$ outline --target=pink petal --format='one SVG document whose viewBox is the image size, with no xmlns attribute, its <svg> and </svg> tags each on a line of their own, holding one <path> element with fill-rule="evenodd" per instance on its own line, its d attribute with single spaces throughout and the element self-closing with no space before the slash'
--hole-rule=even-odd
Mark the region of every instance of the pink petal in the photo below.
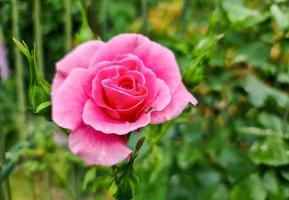
<svg viewBox="0 0 289 200">
<path fill-rule="evenodd" d="M 158 83 L 158 91 L 156 96 L 152 104 L 150 104 L 152 111 L 160 111 L 162 110 L 170 103 L 171 99 L 170 90 L 164 81 L 160 79 L 157 79 Z"/>
<path fill-rule="evenodd" d="M 74 68 L 62 84 L 57 90 L 52 92 L 52 115 L 53 121 L 62 127 L 73 130 L 77 128 L 77 126 L 81 123 L 82 119 L 81 118 L 84 105 L 88 97 L 87 96 L 85 91 L 83 87 L 87 74 L 87 70 L 79 68 Z"/>
<path fill-rule="evenodd" d="M 97 131 L 90 127 L 85 125 L 83 125 L 70 134 L 69 139 L 69 147 L 72 152 L 80 157 L 85 163 L 89 165 L 93 165 L 112 166 L 125 159 L 130 155 L 132 151 L 126 146 L 126 139 L 124 136 L 120 136 L 112 134 L 105 134 L 101 132 Z"/>
<path fill-rule="evenodd" d="M 107 114 L 104 110 L 95 104 L 92 100 L 88 100 L 85 105 L 83 113 L 83 119 L 84 123 L 91 126 L 96 130 L 109 134 L 113 133 L 119 135 L 124 135 L 141 127 L 143 127 L 149 124 L 150 122 L 150 113 L 146 114 L 143 113 L 135 122 L 130 122 L 118 120 L 114 119 Z"/>
<path fill-rule="evenodd" d="M 152 112 L 152 123 L 155 124 L 163 123 L 169 120 L 173 119 L 182 113 L 185 108 L 190 101 L 193 105 L 196 105 L 198 103 L 196 99 L 190 94 L 182 83 L 181 83 L 176 91 L 172 96 L 171 102 L 169 104 L 164 110 L 160 111 Z"/>
<path fill-rule="evenodd" d="M 63 82 L 67 76 L 62 74 L 61 72 L 56 72 L 56 73 L 53 80 L 52 87 L 52 92 L 55 92 L 58 88 Z"/>
<path fill-rule="evenodd" d="M 147 95 L 147 93 L 138 96 L 134 96 L 130 94 L 119 89 L 118 89 L 111 87 L 109 83 L 106 83 L 106 80 L 104 80 L 102 85 L 106 96 L 107 102 L 110 106 L 119 109 L 124 109 L 129 108 L 135 105 L 139 102 L 143 100 Z"/>
<path fill-rule="evenodd" d="M 118 55 L 125 54 L 133 54 L 140 58 L 141 61 L 143 61 L 144 65 L 152 70 L 156 74 L 157 78 L 164 80 L 171 90 L 171 94 L 173 94 L 177 88 L 179 83 L 181 83 L 181 77 L 178 65 L 172 51 L 165 47 L 150 40 L 146 37 L 142 35 L 138 34 L 121 34 L 114 37 L 101 47 L 94 58 L 92 62 L 94 64 L 104 60 L 112 60 L 116 59 Z"/>
<path fill-rule="evenodd" d="M 80 45 L 58 62 L 56 64 L 57 71 L 61 72 L 65 75 L 68 75 L 72 69 L 77 68 L 88 68 L 90 64 L 91 60 L 92 57 L 96 54 L 99 49 L 104 43 L 100 41 L 89 41 L 84 43 Z"/>
</svg>

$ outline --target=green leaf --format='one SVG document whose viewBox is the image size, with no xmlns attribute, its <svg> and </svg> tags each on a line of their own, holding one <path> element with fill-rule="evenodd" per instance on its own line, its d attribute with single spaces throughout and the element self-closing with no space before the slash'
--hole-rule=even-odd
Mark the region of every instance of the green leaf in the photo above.
<svg viewBox="0 0 289 200">
<path fill-rule="evenodd" d="M 278 82 L 281 83 L 285 84 L 289 84 L 289 73 L 288 72 L 286 73 L 280 73 L 277 78 Z"/>
<path fill-rule="evenodd" d="M 274 18 L 279 28 L 284 30 L 284 29 L 288 28 L 289 24 L 289 15 L 284 14 L 278 6 L 279 5 L 273 4 L 275 5 L 272 5 L 270 9 L 272 17 Z"/>
<path fill-rule="evenodd" d="M 268 192 L 269 193 L 275 194 L 275 195 L 279 193 L 280 192 L 279 189 L 279 184 L 277 179 L 273 171 L 269 171 L 264 175 L 263 179 L 263 182 L 264 186 Z"/>
<path fill-rule="evenodd" d="M 36 109 L 36 113 L 39 113 L 47 109 L 51 106 L 51 101 L 46 101 L 48 102 L 41 103 Z"/>
<path fill-rule="evenodd" d="M 234 62 L 237 63 L 245 62 L 252 65 L 257 68 L 259 68 L 263 70 L 267 70 L 267 66 L 269 62 L 268 55 L 269 55 L 271 46 L 265 43 L 266 42 L 255 41 L 257 42 L 244 43 L 240 48 L 236 49 L 236 57 L 234 58 Z"/>
<path fill-rule="evenodd" d="M 281 169 L 280 172 L 280 173 L 284 179 L 286 179 L 289 183 L 289 169 L 286 165 L 286 167 Z"/>
<path fill-rule="evenodd" d="M 245 80 L 244 84 L 244 88 L 249 94 L 249 99 L 252 104 L 256 107 L 260 107 L 260 106 L 264 105 L 265 102 L 268 96 L 267 88 L 264 85 L 264 84 L 259 81 L 256 77 L 252 76 L 248 76 Z"/>
<path fill-rule="evenodd" d="M 20 42 L 20 41 L 13 37 L 13 40 L 19 50 L 25 55 L 29 62 L 30 63 L 31 63 L 33 59 L 32 60 L 32 55 L 28 47 L 24 41 Z"/>
<path fill-rule="evenodd" d="M 289 164 L 289 146 L 282 138 L 274 136 L 268 136 L 264 139 L 262 139 L 257 141 L 251 146 L 250 151 L 250 157 L 255 164 L 263 164 L 271 166 L 280 166 L 284 165 Z"/>
<path fill-rule="evenodd" d="M 286 107 L 289 105 L 289 98 L 287 94 L 282 92 L 279 90 L 266 85 L 260 80 L 255 77 L 255 76 L 250 75 L 245 78 L 243 86 L 246 91 L 248 92 L 249 96 L 249 100 L 255 107 L 259 107 L 263 106 L 268 98 L 272 98 L 279 105 L 277 106 Z"/>
<path fill-rule="evenodd" d="M 231 192 L 231 200 L 265 200 L 266 196 L 266 192 L 263 185 L 261 180 L 258 174 L 253 174 L 243 179 L 236 185 L 234 187 Z"/>
<path fill-rule="evenodd" d="M 224 10 L 225 10 L 229 19 L 233 26 L 239 29 L 241 28 L 245 28 L 253 26 L 263 21 L 267 18 L 267 14 L 261 13 L 257 10 L 250 9 L 244 6 L 242 1 L 238 0 L 225 0 L 223 3 Z"/>
<path fill-rule="evenodd" d="M 84 177 L 84 180 L 82 184 L 82 189 L 85 190 L 88 188 L 88 185 L 96 180 L 96 168 L 93 168 L 89 169 L 86 173 Z"/>
<path fill-rule="evenodd" d="M 264 128 L 270 129 L 277 133 L 282 134 L 283 129 L 282 120 L 280 117 L 270 114 L 262 112 L 258 117 L 259 122 L 263 125 Z"/>
<path fill-rule="evenodd" d="M 273 170 L 268 170 L 263 177 L 263 184 L 267 192 L 267 199 L 278 199 L 283 200 L 288 199 L 288 190 L 288 186 L 282 182 L 281 181 L 276 174 L 277 173 Z M 287 188 L 287 190 L 285 189 L 286 188 Z M 286 186 L 284 187 L 282 186 Z"/>
<path fill-rule="evenodd" d="M 253 164 L 244 152 L 240 151 L 239 148 L 232 145 L 228 146 L 227 145 L 222 148 L 222 149 L 219 155 L 218 161 L 220 166 L 222 166 L 226 171 L 228 178 L 231 182 L 235 182 L 240 179 L 240 178 L 250 174 L 255 170 L 255 166 Z"/>
</svg>

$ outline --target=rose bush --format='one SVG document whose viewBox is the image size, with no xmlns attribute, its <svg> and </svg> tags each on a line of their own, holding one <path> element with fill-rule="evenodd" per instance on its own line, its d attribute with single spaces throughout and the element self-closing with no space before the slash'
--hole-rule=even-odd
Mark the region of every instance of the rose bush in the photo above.
<svg viewBox="0 0 289 200">
<path fill-rule="evenodd" d="M 177 117 L 189 102 L 195 105 L 197 101 L 186 89 L 182 82 L 181 75 L 173 53 L 168 49 L 150 40 L 146 37 L 138 34 L 122 34 L 113 38 L 106 43 L 99 41 L 90 41 L 80 45 L 56 64 L 56 71 L 52 88 L 52 116 L 55 123 L 62 127 L 70 130 L 69 147 L 72 152 L 80 156 L 87 164 L 106 165 L 113 165 L 128 157 L 132 151 L 125 145 L 128 138 L 127 134 L 149 124 L 159 124 Z"/>
</svg>

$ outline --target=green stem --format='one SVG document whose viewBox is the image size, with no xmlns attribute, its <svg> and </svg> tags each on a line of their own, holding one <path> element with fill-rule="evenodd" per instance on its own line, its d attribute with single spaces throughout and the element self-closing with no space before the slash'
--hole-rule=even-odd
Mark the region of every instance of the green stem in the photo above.
<svg viewBox="0 0 289 200">
<path fill-rule="evenodd" d="M 0 129 L 0 173 L 2 170 L 2 166 L 4 166 L 5 160 L 5 154 L 6 138 L 5 134 L 1 126 Z M 7 178 L 4 182 L 0 181 L 0 199 L 3 200 L 10 200 L 10 188 L 8 179 Z M 2 88 L 2 84 L 0 81 L 0 113 L 2 113 L 4 112 L 1 105 L 3 105 L 2 102 L 2 98 L 4 98 L 4 94 L 2 94 L 3 90 Z M 3 120 L 3 115 L 0 115 L 0 124 L 4 124 Z"/>
<path fill-rule="evenodd" d="M 45 176 L 45 180 L 46 180 L 44 191 L 46 191 L 45 193 L 47 194 L 45 195 L 47 200 L 52 200 L 53 198 L 53 194 L 52 179 L 52 174 L 50 170 L 43 172 Z"/>
<path fill-rule="evenodd" d="M 3 133 L 1 126 L 0 128 L 0 171 L 2 171 L 2 167 L 4 163 L 5 155 L 5 140 L 4 131 Z M 0 199 L 6 200 L 7 199 L 6 197 L 5 182 L 1 183 L 0 184 Z M 2 116 L 1 114 L 0 119 L 1 125 L 2 123 Z M 1 102 L 0 105 L 1 107 Z M 0 110 L 1 112 L 1 108 Z"/>
<path fill-rule="evenodd" d="M 23 81 L 24 83 L 23 68 L 23 64 L 19 50 L 15 47 L 14 48 L 15 68 L 16 68 L 15 72 L 16 76 L 16 85 L 17 101 L 17 106 L 18 114 L 16 120 L 15 118 L 19 134 L 23 137 L 23 136 L 25 132 L 25 101 L 24 88 Z M 19 38 L 19 31 L 18 27 L 19 17 L 18 0 L 12 0 L 12 27 L 13 37 Z"/>
<path fill-rule="evenodd" d="M 71 12 L 71 1 L 69 0 L 64 0 L 65 16 L 64 22 L 65 30 L 65 45 L 66 51 L 72 50 L 71 49 L 72 47 L 71 43 L 72 39 L 72 25 L 71 21 L 72 23 Z"/>
<path fill-rule="evenodd" d="M 179 22 L 180 27 L 180 31 L 179 29 L 181 35 L 183 35 L 185 30 L 185 21 L 186 15 L 188 8 L 189 4 L 188 6 L 189 3 L 188 0 L 183 0 L 183 5 L 180 18 L 180 24 Z"/>
<path fill-rule="evenodd" d="M 104 17 L 103 15 L 102 30 L 102 36 L 105 38 L 107 36 L 108 28 L 108 12 L 109 4 L 109 0 L 103 0 L 103 13 Z"/>
<path fill-rule="evenodd" d="M 32 191 L 32 198 L 33 200 L 37 200 L 37 193 L 35 187 L 35 182 L 34 177 L 31 177 L 30 180 Z"/>
<path fill-rule="evenodd" d="M 41 14 L 40 16 L 41 10 L 41 4 L 40 0 L 34 0 L 34 36 L 36 41 L 37 51 L 37 58 L 38 64 L 40 71 L 42 74 L 44 73 L 43 48 L 42 32 L 41 25 Z"/>
<path fill-rule="evenodd" d="M 142 25 L 141 29 L 142 33 L 146 33 L 147 29 L 147 0 L 142 0 L 141 3 L 141 7 L 142 21 Z"/>
<path fill-rule="evenodd" d="M 78 166 L 74 163 L 72 165 L 73 181 L 72 179 L 73 183 L 72 181 L 74 192 L 74 194 L 75 200 L 80 200 L 80 194 L 81 196 L 80 192 L 79 187 L 80 189 L 79 178 L 79 170 Z"/>
</svg>

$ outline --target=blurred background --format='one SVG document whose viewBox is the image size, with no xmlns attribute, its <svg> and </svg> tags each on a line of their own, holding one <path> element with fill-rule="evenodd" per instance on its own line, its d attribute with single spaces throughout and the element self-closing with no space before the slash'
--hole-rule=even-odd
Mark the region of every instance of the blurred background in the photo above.
<svg viewBox="0 0 289 200">
<path fill-rule="evenodd" d="M 175 54 L 182 72 L 184 82 L 200 102 L 195 108 L 191 106 L 178 118 L 161 126 L 148 126 L 132 136 L 128 145 L 133 146 L 138 138 L 144 134 L 146 141 L 133 167 L 140 178 L 134 189 L 136 200 L 266 200 L 284 200 L 289 199 L 289 65 L 289 0 L 283 0 L 85 0 L 0 0 L 0 70 L 1 74 L 0 91 L 0 200 L 52 200 L 81 199 L 114 200 L 113 194 L 116 187 L 111 180 L 112 169 L 101 167 L 87 167 L 67 150 L 67 135 L 52 123 L 30 112 L 27 103 L 29 76 L 29 66 L 13 43 L 12 37 L 23 40 L 31 47 L 36 44 L 39 67 L 46 79 L 51 82 L 55 68 L 55 63 L 78 44 L 90 39 L 99 38 L 105 41 L 118 33 L 129 32 L 136 32 L 144 34 L 171 49 Z"/>
</svg>

